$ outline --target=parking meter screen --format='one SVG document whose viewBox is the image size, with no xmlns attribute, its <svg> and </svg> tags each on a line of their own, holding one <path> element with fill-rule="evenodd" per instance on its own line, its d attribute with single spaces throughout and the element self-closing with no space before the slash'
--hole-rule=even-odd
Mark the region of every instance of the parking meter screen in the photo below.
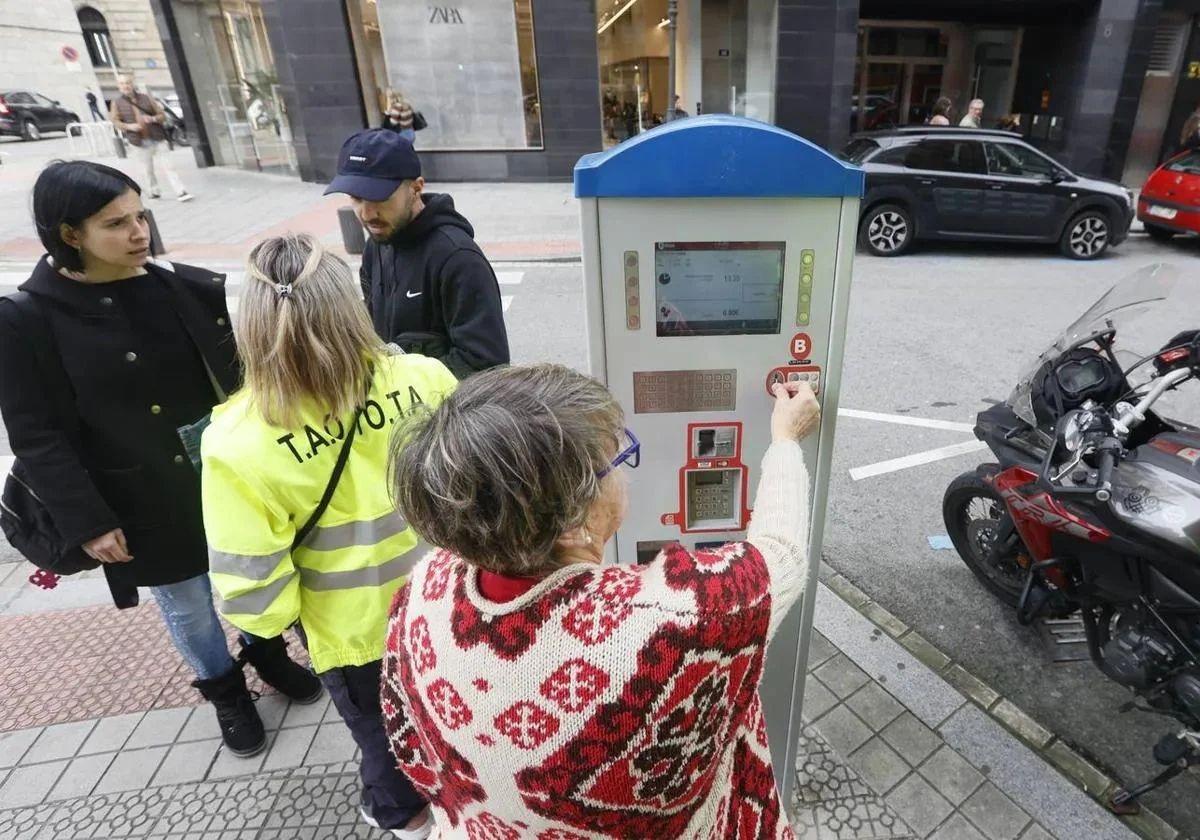
<svg viewBox="0 0 1200 840">
<path fill-rule="evenodd" d="M 656 328 L 659 337 L 776 334 L 780 332 L 785 242 L 658 242 L 655 247 Z"/>
</svg>

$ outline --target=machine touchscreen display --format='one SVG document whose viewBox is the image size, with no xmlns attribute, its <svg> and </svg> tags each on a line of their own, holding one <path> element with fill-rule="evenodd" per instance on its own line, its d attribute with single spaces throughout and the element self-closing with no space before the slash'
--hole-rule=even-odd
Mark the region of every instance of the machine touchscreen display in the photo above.
<svg viewBox="0 0 1200 840">
<path fill-rule="evenodd" d="M 757 242 L 659 242 L 655 244 L 656 329 L 659 337 L 776 334 L 780 332 L 785 242 Z"/>
</svg>

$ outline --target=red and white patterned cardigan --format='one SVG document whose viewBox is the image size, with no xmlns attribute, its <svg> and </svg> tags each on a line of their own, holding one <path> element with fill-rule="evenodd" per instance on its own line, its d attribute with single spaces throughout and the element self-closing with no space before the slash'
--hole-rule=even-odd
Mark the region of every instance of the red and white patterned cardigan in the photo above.
<svg viewBox="0 0 1200 840">
<path fill-rule="evenodd" d="M 766 455 L 748 541 L 694 553 L 673 545 L 646 566 L 571 566 L 557 571 L 511 602 L 496 604 L 480 595 L 475 567 L 443 550 L 432 553 L 420 563 L 394 601 L 385 654 L 382 703 L 392 749 L 403 770 L 433 805 L 438 837 L 477 840 L 592 840 L 596 838 L 792 838 L 774 781 L 758 689 L 768 642 L 785 613 L 803 591 L 807 549 L 808 480 L 798 445 L 775 443 Z"/>
</svg>

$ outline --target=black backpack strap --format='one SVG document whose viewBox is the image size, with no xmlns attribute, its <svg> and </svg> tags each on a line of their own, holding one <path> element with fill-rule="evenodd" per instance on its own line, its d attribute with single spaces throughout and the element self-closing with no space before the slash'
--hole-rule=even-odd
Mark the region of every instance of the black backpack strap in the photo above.
<svg viewBox="0 0 1200 840">
<path fill-rule="evenodd" d="M 374 370 L 368 377 L 362 405 L 357 408 L 351 421 L 350 428 L 344 439 L 335 465 L 321 499 L 311 515 L 296 534 L 291 547 L 292 551 L 301 546 L 311 533 L 327 509 L 345 468 L 360 421 L 366 400 L 369 395 Z"/>
</svg>

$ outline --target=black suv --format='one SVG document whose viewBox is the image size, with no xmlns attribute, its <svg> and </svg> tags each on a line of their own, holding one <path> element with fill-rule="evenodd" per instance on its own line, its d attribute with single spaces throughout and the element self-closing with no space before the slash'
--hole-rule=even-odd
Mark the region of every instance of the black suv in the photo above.
<svg viewBox="0 0 1200 840">
<path fill-rule="evenodd" d="M 897 256 L 908 250 L 916 240 L 1016 241 L 1058 243 L 1063 254 L 1074 259 L 1094 259 L 1126 238 L 1134 213 L 1133 193 L 1117 183 L 1080 177 L 1010 132 L 972 129 L 923 127 L 867 133 L 854 136 L 840 155 L 846 160 L 861 165 L 866 173 L 866 193 L 861 206 L 859 239 L 862 247 L 877 256 Z"/>
<path fill-rule="evenodd" d="M 19 136 L 26 140 L 38 140 L 47 131 L 64 131 L 69 123 L 78 122 L 79 118 L 77 114 L 61 106 L 61 103 L 31 91 L 23 90 L 0 90 L 0 135 L 10 135 Z"/>
</svg>

